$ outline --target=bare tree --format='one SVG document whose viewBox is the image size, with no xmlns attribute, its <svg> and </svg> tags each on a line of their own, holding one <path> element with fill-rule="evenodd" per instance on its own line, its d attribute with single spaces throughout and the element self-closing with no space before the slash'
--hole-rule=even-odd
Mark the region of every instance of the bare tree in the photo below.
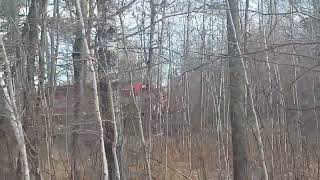
<svg viewBox="0 0 320 180">
<path fill-rule="evenodd" d="M 112 17 L 108 17 L 109 14 L 114 14 L 116 10 L 116 5 L 113 0 L 105 1 L 98 1 L 98 17 L 103 21 L 99 23 L 97 36 L 98 42 L 98 51 L 97 53 L 99 62 L 101 66 L 102 71 L 100 79 L 100 92 L 101 104 L 102 114 L 104 119 L 111 119 L 111 122 L 104 122 L 104 127 L 106 132 L 105 137 L 106 153 L 108 160 L 109 169 L 110 175 L 110 179 L 115 179 L 120 180 L 120 172 L 117 152 L 118 142 L 118 128 L 117 124 L 120 123 L 119 95 L 118 90 L 117 83 L 112 83 L 112 81 L 117 81 L 116 72 L 117 74 L 119 66 L 116 49 L 117 48 L 116 44 L 117 44 L 116 40 L 117 36 L 116 16 Z"/>
<path fill-rule="evenodd" d="M 102 159 L 102 166 L 103 173 L 102 177 L 104 180 L 108 180 L 109 178 L 108 164 L 107 161 L 105 148 L 104 133 L 103 123 L 101 118 L 99 104 L 97 85 L 95 72 L 93 64 L 90 51 L 89 52 L 89 47 L 87 42 L 85 30 L 83 17 L 80 2 L 81 1 L 77 0 L 76 3 L 76 9 L 79 21 L 80 21 L 79 25 L 81 32 L 81 36 L 83 44 L 83 46 L 81 49 L 82 54 L 81 57 L 86 60 L 82 65 L 82 74 L 86 72 L 83 71 L 88 71 L 87 73 L 89 80 L 89 84 L 90 90 L 92 94 L 92 99 L 89 101 L 92 105 L 93 110 L 92 115 L 93 115 L 93 119 L 97 121 L 99 126 L 99 131 L 100 147 Z M 83 77 L 85 76 L 80 76 Z"/>
<path fill-rule="evenodd" d="M 238 0 L 228 0 L 226 1 L 228 9 L 227 13 L 228 19 L 227 18 L 228 26 L 228 54 L 230 57 L 229 61 L 230 81 L 230 117 L 232 132 L 233 156 L 233 165 L 234 177 L 238 179 L 248 179 L 248 173 L 249 175 L 248 166 L 248 154 L 247 150 L 245 146 L 246 142 L 245 134 L 246 128 L 246 118 L 250 118 L 254 119 L 257 140 L 259 155 L 260 156 L 263 168 L 263 178 L 267 180 L 268 176 L 264 154 L 264 150 L 257 115 L 255 110 L 253 97 L 247 75 L 244 62 L 239 45 L 237 35 L 239 32 L 239 23 Z M 253 114 L 249 117 L 245 117 L 245 111 L 242 104 L 243 100 L 246 96 L 246 91 L 248 91 L 250 108 L 249 110 Z"/>
<path fill-rule="evenodd" d="M 0 65 L 2 66 L 0 69 L 0 80 L 1 90 L 3 91 L 5 103 L 5 109 L 7 110 L 10 123 L 11 126 L 15 136 L 15 138 L 17 142 L 17 147 L 19 151 L 19 156 L 21 157 L 17 157 L 22 161 L 20 161 L 22 170 L 22 177 L 17 177 L 26 180 L 30 180 L 30 178 L 28 160 L 24 135 L 24 133 L 21 121 L 21 117 L 17 110 L 16 101 L 15 96 L 16 96 L 12 82 L 11 72 L 9 63 L 4 45 L 2 38 L 1 36 L 0 38 Z M 5 74 L 7 77 L 6 82 L 5 79 Z"/>
<path fill-rule="evenodd" d="M 31 179 L 95 179 L 99 178 L 110 179 L 177 179 L 181 178 L 198 179 L 316 179 L 320 176 L 319 121 L 320 74 L 319 63 L 319 0 L 278 2 L 273 0 L 246 1 L 230 0 L 224 2 L 211 0 L 197 1 L 193 0 L 171 1 L 122 0 L 118 3 L 113 0 L 28 0 L 0 0 L 0 33 L 4 39 L 0 51 L 6 51 L 6 60 L 1 59 L 0 116 L 0 177 L 22 179 L 27 175 Z M 25 173 L 25 165 L 30 167 L 30 173 Z"/>
</svg>

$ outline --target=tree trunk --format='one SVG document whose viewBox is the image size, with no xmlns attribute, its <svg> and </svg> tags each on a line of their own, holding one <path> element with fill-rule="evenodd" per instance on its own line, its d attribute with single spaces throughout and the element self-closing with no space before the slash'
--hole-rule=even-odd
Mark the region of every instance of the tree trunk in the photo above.
<svg viewBox="0 0 320 180">
<path fill-rule="evenodd" d="M 101 107 L 102 111 L 103 119 L 111 120 L 111 122 L 109 121 L 104 122 L 105 135 L 105 139 L 106 153 L 109 167 L 110 179 L 120 180 L 120 171 L 118 157 L 117 153 L 119 144 L 118 143 L 118 124 L 121 120 L 119 102 L 119 98 L 118 87 L 112 85 L 112 80 L 117 78 L 115 76 L 118 69 L 117 55 L 116 48 L 116 36 L 117 30 L 115 17 L 109 18 L 108 14 L 115 14 L 115 2 L 112 0 L 103 0 L 98 2 L 98 16 L 103 21 L 99 24 L 98 29 L 97 37 L 98 41 L 98 54 L 100 66 L 100 89 Z"/>
<path fill-rule="evenodd" d="M 163 179 L 167 180 L 168 178 L 168 138 L 169 120 L 170 116 L 169 114 L 171 97 L 171 88 L 172 64 L 172 51 L 170 51 L 169 54 L 169 64 L 167 82 L 167 93 L 166 118 L 166 123 L 165 144 L 165 178 Z M 169 32 L 170 28 L 168 26 L 168 42 L 169 50 L 171 50 L 171 36 Z"/>
<path fill-rule="evenodd" d="M 11 74 L 10 67 L 7 57 L 3 41 L 2 42 L 2 38 L 0 35 L 0 65 L 5 67 L 3 68 L 5 69 L 0 68 L 0 86 L 2 91 L 3 91 L 5 102 L 5 108 L 7 111 L 9 115 L 9 120 L 16 139 L 20 157 L 19 157 L 22 169 L 22 176 L 21 178 L 25 180 L 30 180 L 30 178 L 28 160 L 24 135 L 23 129 L 20 117 L 18 112 L 17 111 L 14 88 L 13 87 Z M 5 76 L 4 78 L 5 73 L 7 76 L 7 83 L 5 80 Z"/>
<path fill-rule="evenodd" d="M 73 70 L 74 84 L 79 87 L 78 88 L 74 88 L 74 93 L 78 100 L 79 101 L 75 103 L 74 108 L 74 120 L 73 120 L 75 124 L 72 129 L 71 140 L 71 179 L 74 180 L 80 180 L 81 176 L 80 166 L 79 135 L 78 131 L 81 127 L 77 124 L 80 122 L 83 117 L 81 114 L 82 110 L 82 106 L 84 99 L 84 85 L 82 82 L 81 78 L 84 78 L 81 73 L 82 73 L 83 64 L 85 63 L 82 59 L 82 52 L 84 45 L 83 39 L 82 35 L 81 22 L 78 21 L 76 25 L 75 36 L 75 40 L 74 40 L 72 56 L 73 62 Z M 81 0 L 80 5 L 80 10 L 86 9 L 85 8 Z M 53 69 L 54 71 L 53 67 L 56 66 L 52 64 L 52 71 Z M 77 8 L 77 3 L 76 6 Z M 57 23 L 56 21 L 55 24 Z"/>
<path fill-rule="evenodd" d="M 24 44 L 26 48 L 27 61 L 26 70 L 26 81 L 24 81 L 25 89 L 24 96 L 24 100 L 25 112 L 23 117 L 24 121 L 23 125 L 26 133 L 30 139 L 30 143 L 27 143 L 27 152 L 29 153 L 30 165 L 31 165 L 30 169 L 36 180 L 40 180 L 43 179 L 41 174 L 40 153 L 40 138 L 41 130 L 38 128 L 34 128 L 41 120 L 40 109 L 41 99 L 36 91 L 37 91 L 36 85 L 35 78 L 38 77 L 40 86 L 42 85 L 44 80 L 40 76 L 44 74 L 36 74 L 37 65 L 39 63 L 40 69 L 43 64 L 43 60 L 41 56 L 39 48 L 39 35 L 40 13 L 40 0 L 31 0 L 29 10 L 27 17 L 26 23 L 23 28 L 22 36 L 24 39 Z M 39 57 L 39 61 L 37 64 L 37 57 Z"/>
<path fill-rule="evenodd" d="M 49 173 L 52 177 L 54 173 L 52 171 L 52 167 L 53 163 L 51 162 L 52 160 L 52 135 L 51 131 L 52 127 L 51 125 L 52 121 L 49 111 L 47 101 L 45 93 L 45 84 L 44 86 L 45 78 L 45 64 L 46 60 L 45 55 L 47 47 L 47 14 L 48 0 L 44 0 L 40 2 L 41 8 L 40 14 L 41 16 L 41 34 L 39 52 L 39 80 L 38 91 L 37 95 L 39 100 L 39 108 L 37 108 L 36 115 L 38 120 L 41 120 L 42 116 L 41 115 L 41 109 L 43 113 L 44 111 L 45 113 L 46 125 L 45 133 L 47 152 L 47 166 Z M 41 169 L 37 168 L 37 171 L 36 180 L 43 180 L 43 177 L 41 173 Z M 39 167 L 40 167 L 41 162 L 40 157 L 39 157 L 37 161 Z M 40 102 L 42 99 L 45 103 L 41 104 Z"/>
<path fill-rule="evenodd" d="M 233 24 L 234 22 L 235 30 L 239 29 L 238 0 L 226 0 L 230 2 L 229 3 L 231 13 L 227 13 L 228 18 L 227 23 L 228 53 L 230 57 L 229 60 L 230 82 L 229 86 L 230 94 L 230 116 L 232 136 L 233 156 L 233 175 L 234 179 L 241 180 L 245 180 L 249 179 L 248 174 L 248 155 L 246 146 L 247 142 L 246 135 L 246 129 L 245 125 L 246 123 L 245 116 L 244 112 L 245 112 L 243 101 L 245 97 L 245 84 L 243 79 L 243 75 L 241 61 L 236 46 L 237 40 L 234 36 Z"/>
<path fill-rule="evenodd" d="M 81 37 L 83 44 L 83 48 L 81 52 L 81 59 L 82 59 L 86 60 L 84 64 L 82 66 L 82 70 L 83 74 L 86 70 L 87 71 L 88 79 L 88 84 L 92 97 L 93 98 L 89 100 L 89 104 L 92 104 L 92 116 L 98 123 L 99 127 L 99 131 L 100 147 L 102 159 L 102 168 L 103 172 L 102 176 L 103 180 L 108 180 L 109 178 L 108 164 L 107 161 L 105 148 L 104 133 L 103 124 L 100 113 L 98 94 L 97 87 L 96 77 L 94 68 L 92 60 L 90 56 L 90 53 L 86 37 L 85 29 L 84 25 L 84 21 L 81 8 L 80 1 L 76 0 L 76 9 L 79 22 L 79 26 L 81 31 Z"/>
<path fill-rule="evenodd" d="M 251 117 L 254 121 L 258 146 L 258 150 L 260 158 L 263 167 L 263 178 L 267 180 L 268 176 L 264 154 L 264 150 L 257 116 L 255 108 L 252 94 L 246 71 L 244 62 L 239 45 L 237 34 L 240 28 L 240 22 L 238 2 L 237 0 L 227 0 L 226 2 L 229 10 L 227 14 L 228 34 L 228 48 L 229 60 L 230 82 L 229 86 L 230 92 L 230 117 L 232 133 L 233 155 L 233 166 L 234 178 L 241 180 L 248 179 L 248 173 L 249 175 L 248 166 L 248 155 L 247 148 L 244 146 L 247 144 L 247 140 L 245 136 L 246 132 L 246 127 L 247 121 L 245 115 L 244 104 L 242 103 L 246 96 L 247 91 L 249 95 L 250 113 Z"/>
<path fill-rule="evenodd" d="M 148 58 L 146 63 L 147 65 L 147 77 L 148 91 L 151 92 L 151 87 L 153 86 L 152 81 L 152 67 L 154 56 L 154 49 L 153 45 L 155 30 L 156 7 L 154 0 L 150 0 L 149 2 L 151 14 L 150 15 L 150 30 L 149 37 Z M 152 180 L 151 163 L 152 142 L 152 115 L 152 108 L 153 104 L 152 99 L 152 93 L 149 93 L 149 97 L 148 98 L 149 102 L 148 107 L 148 116 L 149 114 L 148 121 L 148 150 L 147 148 L 148 154 L 148 161 L 149 161 L 147 169 L 148 175 L 149 180 Z"/>
</svg>

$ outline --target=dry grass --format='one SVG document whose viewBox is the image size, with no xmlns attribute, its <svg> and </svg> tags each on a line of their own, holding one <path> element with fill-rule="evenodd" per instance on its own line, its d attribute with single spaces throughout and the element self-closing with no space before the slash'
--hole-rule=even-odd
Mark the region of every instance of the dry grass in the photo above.
<svg viewBox="0 0 320 180">
<path fill-rule="evenodd" d="M 186 179 L 199 180 L 224 180 L 232 176 L 225 164 L 225 156 L 221 151 L 220 158 L 221 168 L 219 162 L 219 145 L 217 142 L 217 137 L 213 135 L 193 135 L 191 146 L 191 160 L 189 157 L 188 139 L 181 136 L 169 137 L 167 144 L 169 149 L 167 155 L 168 161 L 167 180 L 182 180 Z M 144 157 L 139 138 L 131 136 L 126 138 L 125 143 L 125 148 L 122 162 L 126 163 L 126 173 L 129 180 L 143 180 L 148 178 L 144 166 Z M 101 171 L 101 164 L 100 159 L 99 146 L 90 146 L 83 144 L 78 149 L 81 155 L 80 162 L 81 180 L 91 180 L 100 179 Z M 313 153 L 317 152 L 310 151 L 308 155 L 308 162 L 303 169 L 298 162 L 295 170 L 292 164 L 292 159 L 288 159 L 288 166 L 284 168 L 281 176 L 278 164 L 276 164 L 274 172 L 275 176 L 273 179 L 279 179 L 283 178 L 292 179 L 317 179 L 318 161 L 317 156 Z M 53 151 L 53 157 L 54 171 L 51 172 L 57 180 L 65 180 L 70 178 L 70 162 L 66 154 L 64 136 L 54 142 Z M 165 162 L 166 158 L 165 147 L 165 137 L 156 136 L 152 141 L 152 174 L 155 180 L 161 180 L 165 178 Z M 260 170 L 258 159 L 256 152 L 256 144 L 255 146 L 253 136 L 250 140 L 250 157 L 252 164 L 250 171 L 252 172 L 251 179 L 258 179 Z M 9 180 L 14 180 L 12 174 L 8 169 L 2 167 L 9 167 L 9 158 L 3 155 L 0 159 L 2 163 L 1 176 Z M 45 179 L 49 179 L 50 173 L 47 167 L 46 154 L 41 154 L 42 160 L 43 174 Z M 267 148 L 267 165 L 270 170 L 270 165 L 271 159 L 270 152 Z M 2 154 L 8 154 L 5 145 L 0 148 Z M 275 154 L 276 159 L 275 164 L 280 162 L 278 158 L 279 155 Z M 302 157 L 297 156 L 295 160 L 302 162 Z M 227 159 L 230 163 L 230 168 L 232 168 L 232 159 Z M 41 147 L 45 153 L 45 149 L 44 143 Z M 229 150 L 228 157 L 232 157 Z M 284 158 L 282 158 L 282 164 L 284 164 Z"/>
</svg>

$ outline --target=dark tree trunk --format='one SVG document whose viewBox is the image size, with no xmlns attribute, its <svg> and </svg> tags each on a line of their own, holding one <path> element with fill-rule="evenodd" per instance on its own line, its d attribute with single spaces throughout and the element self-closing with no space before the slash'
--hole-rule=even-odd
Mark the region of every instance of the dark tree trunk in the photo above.
<svg viewBox="0 0 320 180">
<path fill-rule="evenodd" d="M 238 53 L 237 41 L 236 37 L 233 33 L 238 33 L 239 28 L 239 13 L 238 0 L 226 0 L 230 2 L 229 3 L 231 13 L 227 13 L 227 28 L 228 50 L 229 60 L 230 82 L 229 86 L 230 94 L 230 116 L 232 135 L 233 157 L 233 175 L 234 179 L 239 180 L 245 180 L 249 179 L 248 174 L 248 158 L 246 132 L 246 127 L 245 106 L 244 101 L 246 92 L 246 88 L 244 80 L 244 76 L 239 51 Z"/>
<path fill-rule="evenodd" d="M 31 0 L 29 11 L 27 17 L 27 21 L 23 28 L 22 36 L 24 40 L 24 44 L 26 51 L 27 62 L 26 71 L 26 79 L 24 88 L 24 105 L 25 109 L 24 120 L 24 127 L 27 134 L 30 138 L 30 144 L 28 143 L 26 144 L 29 155 L 31 167 L 30 169 L 36 180 L 40 180 L 43 179 L 41 174 L 40 155 L 39 153 L 40 149 L 40 130 L 37 128 L 32 128 L 41 120 L 40 111 L 40 99 L 36 93 L 35 82 L 34 78 L 38 75 L 35 74 L 36 70 L 36 61 L 39 51 L 39 38 L 40 10 L 40 0 Z M 42 83 L 41 80 L 40 78 L 40 83 Z"/>
<path fill-rule="evenodd" d="M 118 138 L 117 131 L 117 124 L 119 120 L 117 105 L 117 88 L 112 86 L 112 79 L 114 78 L 111 74 L 117 70 L 117 61 L 115 48 L 117 27 L 116 26 L 116 22 L 114 17 L 110 18 L 107 14 L 114 14 L 116 9 L 115 8 L 115 3 L 111 0 L 98 0 L 98 16 L 102 20 L 98 27 L 97 38 L 98 36 L 98 59 L 100 64 L 99 73 L 100 80 L 99 84 L 100 94 L 99 94 L 102 119 L 109 121 L 104 121 L 105 143 L 105 148 L 107 160 L 108 161 L 109 177 L 110 180 L 120 180 L 119 164 L 117 154 L 117 142 Z"/>
</svg>

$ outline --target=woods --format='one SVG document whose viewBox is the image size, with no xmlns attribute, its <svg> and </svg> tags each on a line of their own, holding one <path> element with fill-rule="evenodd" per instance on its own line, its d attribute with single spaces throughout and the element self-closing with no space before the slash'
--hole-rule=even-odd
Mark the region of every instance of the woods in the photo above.
<svg viewBox="0 0 320 180">
<path fill-rule="evenodd" d="M 320 0 L 303 1 L 287 0 L 201 0 L 116 0 L 0 0 L 0 180 L 53 180 L 60 179 L 83 180 L 89 179 L 118 180 L 163 180 L 195 179 L 240 180 L 303 180 L 320 179 L 320 130 L 319 121 L 320 93 L 320 36 Z"/>
</svg>

